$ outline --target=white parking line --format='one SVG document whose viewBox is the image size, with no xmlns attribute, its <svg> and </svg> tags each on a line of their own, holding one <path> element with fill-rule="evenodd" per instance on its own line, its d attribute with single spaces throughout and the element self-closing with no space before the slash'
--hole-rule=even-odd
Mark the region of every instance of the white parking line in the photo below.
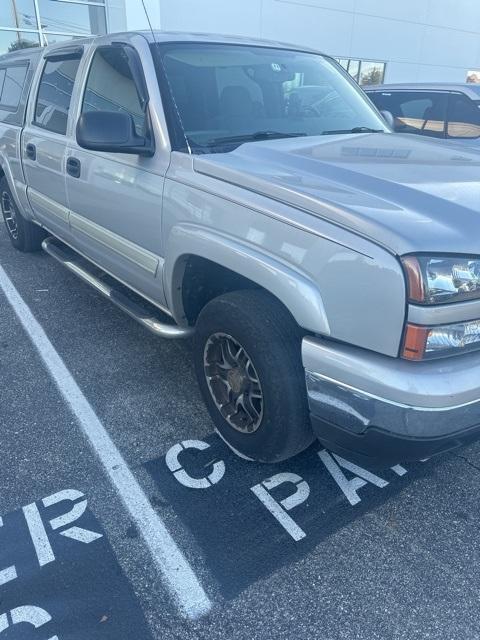
<svg viewBox="0 0 480 640">
<path fill-rule="evenodd" d="M 82 430 L 88 439 L 127 510 L 136 524 L 153 559 L 163 576 L 166 586 L 183 614 L 190 619 L 195 619 L 209 612 L 212 605 L 193 570 L 154 509 L 91 406 L 33 314 L 18 292 L 2 267 L 0 265 L 0 286 L 55 382 L 61 394 L 75 415 Z"/>
</svg>

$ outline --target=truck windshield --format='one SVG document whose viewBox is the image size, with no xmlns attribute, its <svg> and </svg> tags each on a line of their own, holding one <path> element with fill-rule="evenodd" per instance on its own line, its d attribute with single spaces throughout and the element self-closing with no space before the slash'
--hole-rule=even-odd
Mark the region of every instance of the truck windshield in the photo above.
<svg viewBox="0 0 480 640">
<path fill-rule="evenodd" d="M 194 153 L 228 152 L 245 142 L 302 136 L 332 135 L 386 131 L 385 123 L 365 98 L 361 90 L 334 61 L 321 55 L 293 50 L 241 45 L 198 43 L 170 43 L 153 45 L 156 61 L 170 99 L 170 126 L 175 126 L 183 142 L 180 146 Z"/>
</svg>

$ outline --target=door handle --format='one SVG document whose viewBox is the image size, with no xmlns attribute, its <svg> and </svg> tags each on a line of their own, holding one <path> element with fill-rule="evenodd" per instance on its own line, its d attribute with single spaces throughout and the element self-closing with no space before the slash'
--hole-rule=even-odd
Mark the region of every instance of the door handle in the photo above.
<svg viewBox="0 0 480 640">
<path fill-rule="evenodd" d="M 74 157 L 68 157 L 66 167 L 67 173 L 71 176 L 75 178 L 79 178 L 81 174 L 81 161 Z"/>
<path fill-rule="evenodd" d="M 28 143 L 26 146 L 26 156 L 30 159 L 35 161 L 36 159 L 36 147 L 33 143 Z"/>
</svg>

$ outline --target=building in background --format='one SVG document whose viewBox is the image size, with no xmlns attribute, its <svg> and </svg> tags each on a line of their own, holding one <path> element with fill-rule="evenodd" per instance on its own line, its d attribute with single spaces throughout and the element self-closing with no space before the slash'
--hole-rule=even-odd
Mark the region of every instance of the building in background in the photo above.
<svg viewBox="0 0 480 640">
<path fill-rule="evenodd" d="M 20 48 L 68 40 L 72 38 L 105 33 L 109 30 L 114 31 L 124 30 L 126 26 L 126 17 L 125 0 L 0 0 L 0 54 Z"/>
<path fill-rule="evenodd" d="M 0 53 L 20 47 L 48 43 L 85 35 L 133 29 L 147 29 L 150 23 L 156 29 L 234 34 L 286 41 L 319 49 L 333 56 L 362 84 L 377 84 L 381 82 L 449 81 L 460 82 L 480 80 L 480 0 L 401 0 L 397 2 L 382 0 L 142 0 L 28 0 L 0 0 Z M 145 14 L 144 4 L 147 9 L 149 22 Z"/>
</svg>

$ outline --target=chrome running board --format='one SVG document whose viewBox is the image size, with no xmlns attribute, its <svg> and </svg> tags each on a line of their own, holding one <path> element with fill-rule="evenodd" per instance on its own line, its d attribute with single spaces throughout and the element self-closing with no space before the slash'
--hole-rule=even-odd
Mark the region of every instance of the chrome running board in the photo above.
<svg viewBox="0 0 480 640">
<path fill-rule="evenodd" d="M 119 290 L 108 284 L 88 270 L 82 263 L 82 261 L 88 264 L 88 260 L 83 260 L 75 251 L 59 243 L 54 237 L 48 237 L 42 243 L 42 247 L 46 252 L 83 281 L 88 284 L 148 330 L 154 334 L 163 338 L 177 339 L 190 337 L 194 331 L 192 327 L 181 327 L 175 324 L 170 324 L 161 321 L 151 312 L 138 303 L 132 300 Z"/>
</svg>

